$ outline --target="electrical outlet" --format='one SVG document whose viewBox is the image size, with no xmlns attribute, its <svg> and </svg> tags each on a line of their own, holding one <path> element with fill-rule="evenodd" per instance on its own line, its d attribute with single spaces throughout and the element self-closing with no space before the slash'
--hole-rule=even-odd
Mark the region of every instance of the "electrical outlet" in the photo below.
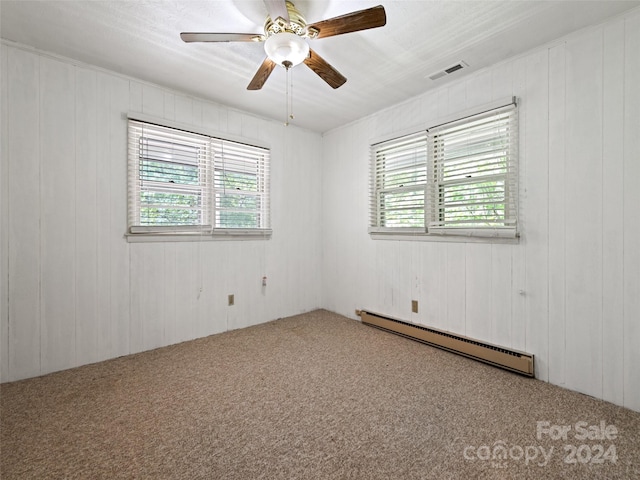
<svg viewBox="0 0 640 480">
<path fill-rule="evenodd" d="M 411 309 L 413 313 L 418 313 L 418 301 L 416 300 L 412 300 L 411 303 Z"/>
<path fill-rule="evenodd" d="M 234 296 L 235 295 L 232 294 L 228 295 L 228 304 L 229 306 L 233 306 L 234 304 Z"/>
</svg>

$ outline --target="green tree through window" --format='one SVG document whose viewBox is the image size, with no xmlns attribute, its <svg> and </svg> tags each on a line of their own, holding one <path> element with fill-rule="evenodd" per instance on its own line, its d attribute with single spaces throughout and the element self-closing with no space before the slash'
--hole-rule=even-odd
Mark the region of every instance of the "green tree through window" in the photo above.
<svg viewBox="0 0 640 480">
<path fill-rule="evenodd" d="M 517 221 L 517 161 L 518 127 L 515 100 L 510 103 L 428 129 L 371 145 L 370 231 L 377 234 L 385 232 L 493 236 L 515 236 Z"/>
<path fill-rule="evenodd" d="M 269 229 L 269 153 L 267 149 L 137 121 L 129 120 L 129 224 L 131 233 L 145 233 L 170 228 L 172 232 L 224 229 Z"/>
</svg>

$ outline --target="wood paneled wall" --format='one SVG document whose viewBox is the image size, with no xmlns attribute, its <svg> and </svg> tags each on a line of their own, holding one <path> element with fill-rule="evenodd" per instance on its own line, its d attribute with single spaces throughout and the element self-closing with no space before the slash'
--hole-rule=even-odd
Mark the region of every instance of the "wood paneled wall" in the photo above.
<svg viewBox="0 0 640 480">
<path fill-rule="evenodd" d="M 535 354 L 537 378 L 640 411 L 640 124 L 640 13 L 637 9 L 626 16 L 580 32 L 560 41 L 477 73 L 325 135 L 323 163 L 323 305 L 328 309 L 353 317 L 355 308 L 364 308 Z M 512 94 L 520 98 L 520 222 L 522 235 L 519 244 L 451 243 L 416 241 L 373 240 L 367 235 L 369 143 L 386 135 L 423 127 L 441 118 Z M 419 300 L 419 314 L 411 313 L 411 299 Z"/>
<path fill-rule="evenodd" d="M 2 162 L 0 170 L 2 229 L 0 337 L 0 379 L 8 382 L 196 338 L 318 308 L 321 301 L 321 234 L 318 220 L 321 210 L 321 184 L 307 182 L 321 175 L 321 135 L 257 117 L 111 73 L 10 44 L 2 44 Z M 126 112 L 138 112 L 204 129 L 212 133 L 256 140 L 271 147 L 272 173 L 271 181 L 273 237 L 269 240 L 156 243 L 128 243 L 125 238 L 127 202 Z M 227 306 L 227 294 L 235 294 L 235 306 Z M 267 275 L 267 287 L 262 287 L 262 276 Z"/>
</svg>

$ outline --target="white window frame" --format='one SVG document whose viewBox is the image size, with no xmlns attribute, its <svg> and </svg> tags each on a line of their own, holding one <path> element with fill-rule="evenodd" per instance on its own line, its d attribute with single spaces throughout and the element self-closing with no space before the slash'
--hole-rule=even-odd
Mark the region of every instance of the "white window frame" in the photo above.
<svg viewBox="0 0 640 480">
<path fill-rule="evenodd" d="M 216 240 L 270 238 L 272 232 L 270 224 L 270 148 L 255 142 L 241 138 L 224 138 L 186 126 L 138 114 L 131 114 L 127 116 L 128 134 L 128 224 L 125 236 L 129 242 Z M 174 191 L 182 194 L 191 195 L 198 200 L 185 209 L 194 220 L 192 225 L 167 224 L 163 225 L 144 218 L 143 194 L 167 194 Z M 189 173 L 198 179 L 198 183 L 186 185 L 172 179 L 168 182 L 161 176 L 157 179 L 144 168 L 144 162 L 153 157 L 165 156 L 170 169 L 183 163 L 189 167 Z M 150 154 L 143 150 L 144 137 L 156 139 Z M 168 209 L 180 210 L 179 204 L 169 203 Z M 219 175 L 226 171 L 235 172 L 231 174 Z"/>
<path fill-rule="evenodd" d="M 370 232 L 395 232 L 414 233 L 423 232 L 425 228 L 425 217 L 424 213 L 427 178 L 427 136 L 425 130 L 415 133 L 401 136 L 372 146 L 371 152 L 372 162 L 371 168 L 370 225 Z"/>
<path fill-rule="evenodd" d="M 270 154 L 267 149 L 235 141 L 220 139 L 212 139 L 214 180 L 213 181 L 213 195 L 214 199 L 213 216 L 214 230 L 230 233 L 240 230 L 263 230 L 268 229 L 270 224 L 269 179 L 269 166 Z M 232 227 L 224 224 L 223 217 L 235 215 L 254 215 L 256 224 L 260 227 Z M 224 205 L 226 199 L 234 199 L 241 203 L 246 202 L 255 203 L 256 207 L 252 209 L 239 209 L 229 205 Z M 251 178 L 255 176 L 255 186 Z"/>
<path fill-rule="evenodd" d="M 487 240 L 510 243 L 518 241 L 518 112 L 516 98 L 511 97 L 443 119 L 424 129 L 414 129 L 412 133 L 373 143 L 371 147 L 369 232 L 374 239 L 386 239 L 482 242 Z M 419 227 L 412 225 L 403 227 L 396 224 L 385 225 L 385 218 L 397 218 L 397 212 L 386 212 L 384 200 L 390 186 L 385 177 L 385 154 L 390 151 L 396 152 L 399 144 L 407 151 L 423 142 L 425 136 L 428 147 L 427 151 L 421 150 L 422 159 L 415 159 L 415 169 L 426 169 L 423 205 L 425 218 Z M 470 198 L 465 201 L 445 195 L 446 190 L 465 189 Z M 401 198 L 403 184 L 392 185 Z M 412 213 L 421 205 L 411 204 Z M 403 203 L 395 201 L 394 208 Z"/>
</svg>

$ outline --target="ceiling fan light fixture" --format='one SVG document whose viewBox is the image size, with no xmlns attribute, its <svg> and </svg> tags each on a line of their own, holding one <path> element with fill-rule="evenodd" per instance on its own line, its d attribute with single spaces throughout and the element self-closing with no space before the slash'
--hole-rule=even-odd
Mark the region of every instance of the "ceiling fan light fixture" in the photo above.
<svg viewBox="0 0 640 480">
<path fill-rule="evenodd" d="M 300 64 L 309 56 L 309 45 L 303 38 L 295 34 L 287 32 L 282 32 L 269 36 L 266 40 L 264 44 L 265 51 L 270 60 L 287 68 Z"/>
</svg>

